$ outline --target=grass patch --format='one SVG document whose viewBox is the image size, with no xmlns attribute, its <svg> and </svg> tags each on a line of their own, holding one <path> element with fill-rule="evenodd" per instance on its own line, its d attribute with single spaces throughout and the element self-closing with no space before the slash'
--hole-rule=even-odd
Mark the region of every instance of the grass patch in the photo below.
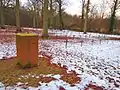
<svg viewBox="0 0 120 90">
<path fill-rule="evenodd" d="M 20 62 L 19 60 L 16 65 L 23 69 L 25 69 L 35 67 L 31 65 L 30 62 L 27 62 L 23 67 Z"/>
<path fill-rule="evenodd" d="M 72 77 L 69 75 L 71 74 L 67 74 L 66 69 L 60 66 L 55 64 L 51 64 L 49 59 L 47 58 L 39 58 L 39 60 L 38 67 L 37 67 L 22 69 L 18 66 L 16 65 L 17 63 L 17 59 L 15 58 L 12 59 L 6 60 L 1 60 L 0 63 L 0 82 L 4 83 L 6 85 L 4 86 L 9 86 L 9 85 L 11 86 L 16 84 L 17 82 L 28 83 L 29 86 L 38 86 L 38 82 L 45 82 L 47 83 L 53 80 L 55 80 L 55 78 L 49 77 L 45 77 L 41 76 L 41 74 L 46 75 L 51 74 L 55 75 L 56 74 L 60 74 L 61 76 L 65 76 L 65 78 L 62 77 L 61 79 L 73 85 L 74 84 L 78 82 L 78 78 L 76 81 L 77 76 L 75 73 L 74 75 L 72 74 L 71 73 Z M 68 77 L 68 81 L 67 79 Z M 80 79 L 79 80 L 80 82 Z"/>
</svg>

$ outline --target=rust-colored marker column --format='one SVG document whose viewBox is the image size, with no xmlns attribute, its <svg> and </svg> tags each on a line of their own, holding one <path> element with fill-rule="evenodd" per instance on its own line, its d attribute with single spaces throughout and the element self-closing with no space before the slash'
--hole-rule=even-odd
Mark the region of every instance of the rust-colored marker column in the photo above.
<svg viewBox="0 0 120 90">
<path fill-rule="evenodd" d="M 17 34 L 16 37 L 16 43 L 17 55 L 17 59 L 21 66 L 22 64 L 23 68 L 25 66 L 28 64 L 32 65 L 33 66 L 37 66 L 38 62 L 38 35 L 30 34 L 26 34 L 22 33 L 24 34 Z"/>
</svg>

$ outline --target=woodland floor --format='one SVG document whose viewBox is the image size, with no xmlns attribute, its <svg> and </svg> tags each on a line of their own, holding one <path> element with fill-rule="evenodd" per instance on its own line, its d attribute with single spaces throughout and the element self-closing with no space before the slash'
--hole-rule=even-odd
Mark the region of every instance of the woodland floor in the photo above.
<svg viewBox="0 0 120 90">
<path fill-rule="evenodd" d="M 25 27 L 23 32 L 32 33 L 39 35 L 39 56 L 40 58 L 39 63 L 40 63 L 38 67 L 23 70 L 16 65 L 17 61 L 15 57 L 16 57 L 16 51 L 15 34 L 13 30 L 9 31 L 3 31 L 5 30 L 0 31 L 0 60 L 1 58 L 0 65 L 0 77 L 1 87 L 2 89 L 2 84 L 5 88 L 5 86 L 13 89 L 17 88 L 18 90 L 22 87 L 27 88 L 31 86 L 34 87 L 38 87 L 33 89 L 29 88 L 31 90 L 39 90 L 37 89 L 44 90 L 88 90 L 91 88 L 94 90 L 119 90 L 120 86 L 120 36 L 118 35 L 110 35 L 95 33 L 90 33 L 84 34 L 81 32 L 77 32 L 65 30 L 61 31 L 57 30 L 49 30 L 49 34 L 50 36 L 48 40 L 42 40 L 41 37 L 41 29 L 26 28 Z"/>
</svg>

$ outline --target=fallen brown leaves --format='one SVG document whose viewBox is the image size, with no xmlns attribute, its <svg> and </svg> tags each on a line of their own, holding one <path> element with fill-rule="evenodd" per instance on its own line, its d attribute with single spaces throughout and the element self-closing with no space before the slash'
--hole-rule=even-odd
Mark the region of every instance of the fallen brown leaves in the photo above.
<svg viewBox="0 0 120 90">
<path fill-rule="evenodd" d="M 86 90 L 105 90 L 103 88 L 95 85 L 90 84 L 87 86 L 88 87 L 84 89 Z"/>
<path fill-rule="evenodd" d="M 52 64 L 50 60 L 51 59 L 45 56 L 41 58 L 39 58 L 39 62 L 38 67 L 35 67 L 26 69 L 22 69 L 16 65 L 17 61 L 17 59 L 15 58 L 8 59 L 0 61 L 0 81 L 2 81 L 5 85 L 6 86 L 11 85 L 15 85 L 17 82 L 28 83 L 29 86 L 38 86 L 40 81 L 41 82 L 48 83 L 53 80 L 57 80 L 55 78 L 51 77 L 46 77 L 40 76 L 41 74 L 46 75 L 51 74 L 55 75 L 56 74 L 60 74 L 61 76 L 60 80 L 61 79 L 72 85 L 76 84 L 76 83 L 80 82 L 80 78 L 78 78 L 76 73 L 73 72 L 69 73 L 66 72 L 67 69 L 63 67 L 59 66 L 61 65 Z M 34 75 L 34 77 L 31 76 Z M 21 77 L 22 76 L 24 77 Z"/>
</svg>

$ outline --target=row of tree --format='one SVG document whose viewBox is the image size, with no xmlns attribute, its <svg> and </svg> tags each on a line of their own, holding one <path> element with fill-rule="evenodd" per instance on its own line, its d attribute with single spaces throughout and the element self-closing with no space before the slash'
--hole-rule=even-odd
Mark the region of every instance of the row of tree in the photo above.
<svg viewBox="0 0 120 90">
<path fill-rule="evenodd" d="M 120 0 L 110 0 L 110 1 L 108 0 L 110 3 L 113 3 L 111 4 L 111 13 L 110 13 L 111 15 L 110 15 L 110 21 L 109 21 L 109 32 L 113 32 L 114 29 L 115 27 L 116 12 L 119 9 L 119 6 L 120 6 Z M 92 1 L 92 0 L 87 0 L 86 4 L 85 3 L 86 0 L 82 0 L 82 18 L 84 22 L 84 33 L 86 33 L 87 30 L 88 30 L 88 26 L 87 25 L 88 25 L 87 23 L 88 23 L 88 15 L 90 10 L 89 8 L 90 7 L 90 1 Z M 102 10 L 102 15 L 101 15 L 101 18 L 103 19 L 105 12 L 104 10 Z M 94 6 L 92 8 L 93 9 L 92 11 L 93 14 L 95 11 L 93 11 L 94 10 Z M 104 2 L 106 5 L 107 6 L 107 3 L 106 3 L 103 1 L 103 3 L 102 3 L 104 5 Z M 103 9 L 105 9 L 105 6 L 103 6 Z M 102 6 L 101 6 L 102 9 Z M 107 1 L 107 0 L 106 0 Z"/>
<path fill-rule="evenodd" d="M 5 26 L 4 28 L 5 22 L 4 23 L 5 19 L 4 14 L 5 8 L 12 7 L 13 4 L 10 3 L 15 3 L 15 6 L 14 4 L 15 8 L 16 20 L 17 31 L 19 31 L 17 32 L 21 31 L 20 24 L 20 17 L 19 19 L 20 15 L 19 13 L 20 5 L 19 0 L 16 0 L 16 2 L 13 1 L 15 0 L 0 0 L 0 10 L 1 24 L 1 28 L 3 28 L 4 30 Z"/>
<path fill-rule="evenodd" d="M 85 34 L 88 30 L 98 28 L 106 28 L 107 25 L 107 29 L 112 32 L 115 27 L 116 22 L 120 22 L 118 21 L 116 21 L 116 12 L 119 8 L 120 2 L 119 0 L 112 0 L 110 1 L 114 3 L 111 4 L 111 9 L 110 16 L 105 17 L 105 13 L 104 9 L 107 4 L 102 0 L 103 2 L 102 6 L 97 10 L 95 6 L 96 5 L 92 5 L 92 0 L 80 0 L 81 2 L 81 11 L 82 11 L 80 16 L 73 16 L 68 14 L 63 10 L 65 10 L 64 5 L 66 5 L 65 0 L 28 0 L 24 5 L 18 0 L 0 0 L 0 14 L 1 28 L 4 28 L 4 25 L 7 24 L 12 25 L 16 25 L 17 27 L 17 31 L 21 31 L 20 24 L 21 26 L 36 27 L 40 27 L 44 29 L 43 32 L 43 36 L 48 36 L 48 28 L 58 28 L 62 30 L 62 29 L 66 28 L 71 29 L 75 28 L 79 28 L 84 31 Z M 101 26 L 103 22 L 106 23 L 105 26 Z M 97 28 L 93 25 L 91 24 L 96 24 Z M 110 0 L 105 0 L 108 1 Z M 13 14 L 10 14 L 11 13 Z"/>
<path fill-rule="evenodd" d="M 29 17 L 32 14 L 33 27 L 39 26 L 39 21 L 41 24 L 41 28 L 42 26 L 44 30 L 43 33 L 44 36 L 49 36 L 47 35 L 48 31 L 48 23 L 49 21 L 49 25 L 51 28 L 53 24 L 53 20 L 54 16 L 55 15 L 57 10 L 58 10 L 59 18 L 60 23 L 59 24 L 59 28 L 61 29 L 63 28 L 62 13 L 62 3 L 64 3 L 60 0 L 28 0 L 28 1 L 25 6 L 26 7 L 22 7 L 22 9 L 21 9 L 20 5 L 20 1 L 18 0 L 0 0 L 0 14 L 1 28 L 6 28 L 4 27 L 6 19 L 5 16 L 5 9 L 10 10 L 12 8 L 13 8 L 12 12 L 14 12 L 15 9 L 15 17 L 16 23 L 15 23 L 17 28 L 17 32 L 20 32 L 21 31 L 20 24 L 20 12 L 23 8 L 26 9 L 24 10 L 30 14 Z M 49 8 L 48 6 L 49 4 Z"/>
</svg>

